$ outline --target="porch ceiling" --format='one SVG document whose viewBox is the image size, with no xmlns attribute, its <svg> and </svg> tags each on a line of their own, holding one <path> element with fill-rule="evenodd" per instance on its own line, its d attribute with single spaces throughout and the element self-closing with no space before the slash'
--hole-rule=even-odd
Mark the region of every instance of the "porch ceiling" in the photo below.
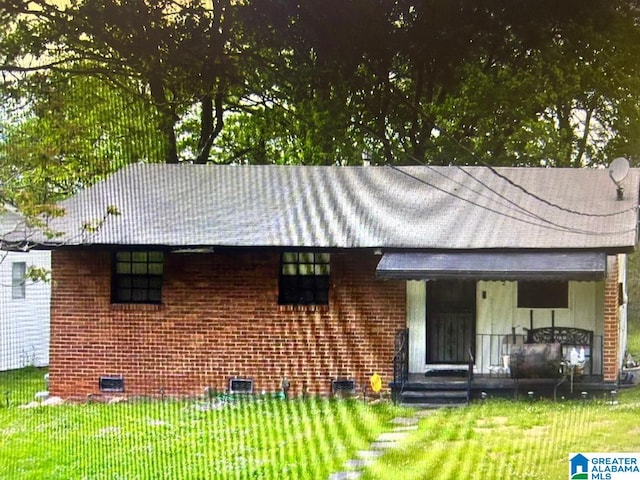
<svg viewBox="0 0 640 480">
<path fill-rule="evenodd" d="M 581 251 L 577 252 L 450 252 L 443 253 L 403 252 L 385 253 L 377 266 L 376 277 L 383 279 L 424 280 L 453 279 L 502 280 L 600 280 L 606 277 L 606 254 L 601 252 Z"/>
</svg>

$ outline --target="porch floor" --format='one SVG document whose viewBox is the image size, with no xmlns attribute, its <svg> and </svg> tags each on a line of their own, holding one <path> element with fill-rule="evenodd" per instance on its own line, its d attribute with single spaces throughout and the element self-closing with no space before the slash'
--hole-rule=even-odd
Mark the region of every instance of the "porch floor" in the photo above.
<svg viewBox="0 0 640 480">
<path fill-rule="evenodd" d="M 612 390 L 617 390 L 618 386 L 616 382 L 604 382 L 601 376 L 587 375 L 574 378 L 573 389 L 569 376 L 560 383 L 560 379 L 545 378 L 539 379 L 513 379 L 507 374 L 474 374 L 471 386 L 471 399 L 479 399 L 483 397 L 483 393 L 490 397 L 517 398 L 527 398 L 528 392 L 532 392 L 535 397 L 553 398 L 554 390 L 558 398 L 582 398 L 582 392 L 587 392 L 588 397 L 598 397 L 609 396 Z M 463 376 L 431 375 L 416 373 L 410 373 L 403 390 L 447 390 L 453 387 L 466 388 L 467 378 Z"/>
</svg>

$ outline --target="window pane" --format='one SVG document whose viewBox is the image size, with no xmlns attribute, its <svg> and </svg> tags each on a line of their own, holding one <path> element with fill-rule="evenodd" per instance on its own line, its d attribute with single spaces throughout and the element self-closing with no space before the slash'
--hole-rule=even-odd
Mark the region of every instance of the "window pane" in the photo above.
<svg viewBox="0 0 640 480">
<path fill-rule="evenodd" d="M 139 289 L 147 289 L 148 287 L 148 278 L 145 276 L 132 276 L 131 279 L 132 288 Z"/>
<path fill-rule="evenodd" d="M 119 301 L 121 301 L 126 302 L 131 300 L 131 294 L 129 289 L 125 288 L 119 288 L 117 291 L 117 297 Z"/>
<path fill-rule="evenodd" d="M 329 273 L 329 265 L 327 264 L 323 264 L 319 265 L 315 265 L 315 275 L 328 275 Z"/>
<path fill-rule="evenodd" d="M 118 302 L 149 303 L 159 303 L 161 300 L 163 265 L 164 256 L 162 252 L 128 251 L 123 251 L 115 253 L 115 273 L 113 277 L 113 301 Z"/>
<path fill-rule="evenodd" d="M 128 262 L 131 261 L 131 252 L 125 251 L 120 251 L 116 253 L 116 257 L 117 261 L 124 261 Z"/>
<path fill-rule="evenodd" d="M 316 284 L 314 276 L 300 276 L 298 279 L 298 284 L 301 290 L 302 289 L 314 289 Z"/>
<path fill-rule="evenodd" d="M 517 286 L 518 290 L 518 308 L 568 308 L 568 281 L 519 281 Z"/>
<path fill-rule="evenodd" d="M 119 274 L 130 274 L 131 272 L 131 264 L 129 263 L 117 263 L 116 268 L 116 272 Z"/>
<path fill-rule="evenodd" d="M 148 266 L 148 270 L 149 274 L 156 275 L 161 275 L 163 272 L 163 264 L 161 263 L 150 263 Z"/>
<path fill-rule="evenodd" d="M 132 274 L 139 275 L 143 275 L 147 273 L 148 269 L 148 267 L 146 263 L 133 263 L 132 266 Z"/>
<path fill-rule="evenodd" d="M 313 304 L 315 299 L 314 291 L 312 290 L 302 290 L 300 293 L 300 302 L 303 304 Z"/>
<path fill-rule="evenodd" d="M 313 263 L 314 261 L 314 255 L 315 254 L 306 252 L 307 253 L 300 253 L 299 256 L 299 262 L 302 263 Z"/>
<path fill-rule="evenodd" d="M 297 262 L 298 254 L 294 252 L 286 252 L 282 254 L 282 259 L 283 263 L 295 263 Z"/>
<path fill-rule="evenodd" d="M 146 263 L 148 260 L 148 254 L 147 252 L 135 251 L 136 252 L 132 252 L 132 260 L 135 262 L 142 262 Z"/>
<path fill-rule="evenodd" d="M 133 291 L 132 289 L 132 297 L 131 299 L 136 302 L 143 302 L 147 300 L 148 299 L 147 290 L 134 289 Z"/>
<path fill-rule="evenodd" d="M 330 254 L 328 253 L 319 253 L 321 254 L 316 254 L 316 263 L 324 263 L 328 264 L 330 261 Z"/>
<path fill-rule="evenodd" d="M 15 284 L 20 284 L 24 283 L 26 271 L 26 262 L 14 262 L 12 265 L 12 284 L 17 285 Z"/>
<path fill-rule="evenodd" d="M 153 290 L 149 290 L 148 300 L 154 302 L 160 302 L 161 300 L 161 290 L 155 290 L 151 289 Z"/>
<path fill-rule="evenodd" d="M 163 263 L 164 257 L 162 252 L 153 251 L 155 252 L 149 252 L 148 255 L 149 262 L 160 263 L 161 265 L 162 261 Z"/>
<path fill-rule="evenodd" d="M 300 252 L 301 253 L 289 252 L 281 254 L 281 271 L 279 287 L 279 304 L 298 304 L 302 305 L 317 304 L 328 304 L 328 298 L 330 263 L 330 254 L 326 253 Z"/>
<path fill-rule="evenodd" d="M 293 264 L 284 264 L 282 267 L 282 273 L 285 275 L 292 276 L 297 274 L 297 265 Z"/>
<path fill-rule="evenodd" d="M 299 271 L 300 275 L 304 275 L 306 276 L 313 275 L 313 264 L 300 264 L 299 267 Z"/>
<path fill-rule="evenodd" d="M 25 298 L 26 294 L 26 281 L 25 277 L 26 273 L 26 262 L 13 262 L 12 265 L 12 298 L 16 299 Z"/>
<path fill-rule="evenodd" d="M 316 291 L 316 295 L 315 302 L 318 304 L 328 304 L 328 290 L 318 290 Z"/>
</svg>

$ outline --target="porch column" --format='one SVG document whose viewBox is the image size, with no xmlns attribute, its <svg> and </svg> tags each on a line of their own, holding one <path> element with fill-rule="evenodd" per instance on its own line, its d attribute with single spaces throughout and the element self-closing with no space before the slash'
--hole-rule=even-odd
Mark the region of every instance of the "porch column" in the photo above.
<svg viewBox="0 0 640 480">
<path fill-rule="evenodd" d="M 619 365 L 618 366 L 619 350 L 619 316 L 618 293 L 618 279 L 619 261 L 617 256 L 608 256 L 607 261 L 607 277 L 605 281 L 604 297 L 604 323 L 603 356 L 603 381 L 617 382 Z"/>
</svg>

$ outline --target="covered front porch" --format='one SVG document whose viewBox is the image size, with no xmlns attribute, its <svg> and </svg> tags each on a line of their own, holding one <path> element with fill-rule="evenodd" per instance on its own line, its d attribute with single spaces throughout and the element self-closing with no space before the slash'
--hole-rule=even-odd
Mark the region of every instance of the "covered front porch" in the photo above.
<svg viewBox="0 0 640 480">
<path fill-rule="evenodd" d="M 516 254 L 512 253 L 400 254 L 383 259 L 378 268 L 379 277 L 406 280 L 407 327 L 396 341 L 393 388 L 397 392 L 411 389 L 417 391 L 433 389 L 466 390 L 467 400 L 489 394 L 515 395 L 531 391 L 554 395 L 573 396 L 578 391 L 609 391 L 616 386 L 618 373 L 625 347 L 626 327 L 626 306 L 624 300 L 624 255 L 610 256 L 596 252 L 556 254 L 540 253 Z M 535 360 L 532 352 L 541 350 L 544 358 Z"/>
<path fill-rule="evenodd" d="M 396 350 L 394 358 L 394 381 L 390 384 L 394 400 L 408 406 L 425 407 L 454 406 L 492 397 L 537 399 L 538 398 L 569 399 L 616 398 L 618 386 L 617 381 L 605 381 L 601 372 L 595 371 L 588 354 L 577 361 L 564 353 L 573 349 L 564 349 L 559 341 L 579 342 L 591 337 L 585 337 L 586 330 L 555 329 L 559 337 L 557 343 L 533 343 L 513 344 L 508 356 L 502 354 L 504 343 L 497 341 L 499 335 L 480 335 L 478 343 L 488 342 L 496 347 L 490 349 L 501 362 L 487 369 L 489 373 L 477 373 L 484 370 L 481 365 L 477 365 L 470 349 L 467 364 L 443 364 L 428 366 L 424 373 L 409 372 L 408 347 L 409 329 L 403 329 L 396 332 L 395 342 Z M 556 358 L 531 357 L 523 362 L 521 349 L 528 347 L 545 347 L 550 345 L 557 347 Z M 598 338 L 589 347 L 590 351 L 602 350 L 602 339 Z M 527 341 L 531 342 L 537 334 L 549 332 L 543 328 L 528 337 Z"/>
</svg>

